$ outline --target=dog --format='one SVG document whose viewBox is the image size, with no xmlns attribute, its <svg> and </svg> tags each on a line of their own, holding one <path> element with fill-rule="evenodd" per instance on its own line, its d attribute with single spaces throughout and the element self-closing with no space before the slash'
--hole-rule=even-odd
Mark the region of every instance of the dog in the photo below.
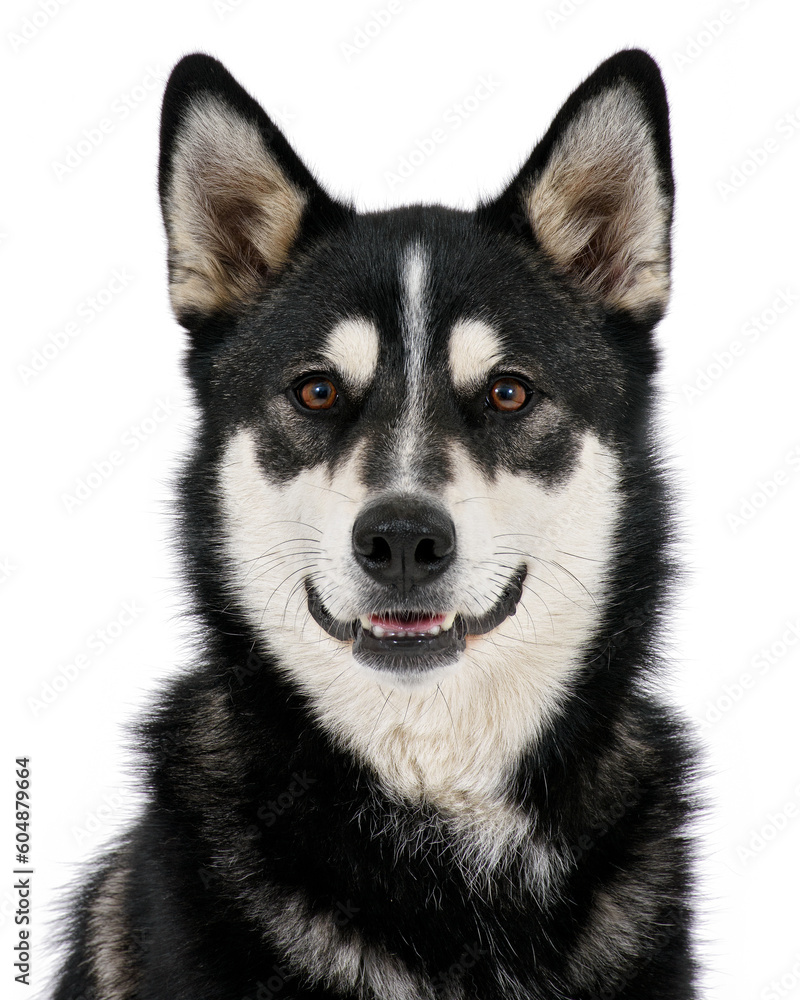
<svg viewBox="0 0 800 1000">
<path fill-rule="evenodd" d="M 672 493 L 654 430 L 655 327 L 669 296 L 673 190 L 667 102 L 659 70 L 648 54 L 633 49 L 613 55 L 576 89 L 505 191 L 471 211 L 424 205 L 361 213 L 327 195 L 264 111 L 213 57 L 191 54 L 176 66 L 167 85 L 162 114 L 159 189 L 167 236 L 170 302 L 190 341 L 185 364 L 201 419 L 180 483 L 181 543 L 201 652 L 198 665 L 172 681 L 138 728 L 149 800 L 137 822 L 98 864 L 74 903 L 57 1000 L 354 1000 L 685 1000 L 695 996 L 697 973 L 693 935 L 694 736 L 652 683 L 663 663 L 663 622 L 674 580 Z"/>
</svg>

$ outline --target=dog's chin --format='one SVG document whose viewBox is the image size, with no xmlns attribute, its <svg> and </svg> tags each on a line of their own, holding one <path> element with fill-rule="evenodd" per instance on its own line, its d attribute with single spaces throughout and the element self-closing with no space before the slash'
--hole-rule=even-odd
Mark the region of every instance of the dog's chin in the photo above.
<svg viewBox="0 0 800 1000">
<path fill-rule="evenodd" d="M 309 612 L 321 628 L 334 639 L 352 644 L 352 655 L 357 662 L 374 671 L 392 676 L 396 680 L 410 685 L 429 678 L 455 666 L 466 648 L 468 637 L 487 634 L 497 628 L 509 617 L 514 615 L 521 597 L 527 570 L 522 564 L 510 577 L 497 600 L 485 614 L 476 616 L 450 611 L 433 613 L 429 610 L 391 610 L 378 614 L 366 615 L 350 620 L 336 619 L 323 604 L 309 579 L 305 582 Z"/>
</svg>

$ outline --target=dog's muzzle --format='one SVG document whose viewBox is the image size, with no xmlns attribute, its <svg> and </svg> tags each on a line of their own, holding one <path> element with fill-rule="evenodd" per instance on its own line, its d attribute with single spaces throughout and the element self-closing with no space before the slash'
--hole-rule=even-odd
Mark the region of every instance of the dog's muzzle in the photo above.
<svg viewBox="0 0 800 1000">
<path fill-rule="evenodd" d="M 456 553 L 456 534 L 452 519 L 440 508 L 413 498 L 401 497 L 368 505 L 357 518 L 353 528 L 352 545 L 355 560 L 369 578 L 380 585 L 385 594 L 384 611 L 366 613 L 350 621 L 338 620 L 327 610 L 310 580 L 306 580 L 308 607 L 313 618 L 332 638 L 353 643 L 352 654 L 361 662 L 376 669 L 398 671 L 408 674 L 430 670 L 454 662 L 465 648 L 467 636 L 487 634 L 516 612 L 527 571 L 523 564 L 512 573 L 492 607 L 483 616 L 472 616 L 447 609 L 436 610 L 431 607 L 431 587 L 453 563 Z"/>
</svg>

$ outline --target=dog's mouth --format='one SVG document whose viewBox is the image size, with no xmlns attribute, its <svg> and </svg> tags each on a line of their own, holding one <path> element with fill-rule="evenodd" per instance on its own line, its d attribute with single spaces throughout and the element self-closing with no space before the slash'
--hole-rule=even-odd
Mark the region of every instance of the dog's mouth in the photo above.
<svg viewBox="0 0 800 1000">
<path fill-rule="evenodd" d="M 353 643 L 352 655 L 361 662 L 376 669 L 400 671 L 407 673 L 425 671 L 454 662 L 465 648 L 468 637 L 486 634 L 499 626 L 509 617 L 514 615 L 522 595 L 527 569 L 520 565 L 509 579 L 494 605 L 484 615 L 477 617 L 451 611 L 436 613 L 425 611 L 389 610 L 347 621 L 335 618 L 325 607 L 309 579 L 305 581 L 309 612 L 317 623 L 333 638 Z"/>
</svg>

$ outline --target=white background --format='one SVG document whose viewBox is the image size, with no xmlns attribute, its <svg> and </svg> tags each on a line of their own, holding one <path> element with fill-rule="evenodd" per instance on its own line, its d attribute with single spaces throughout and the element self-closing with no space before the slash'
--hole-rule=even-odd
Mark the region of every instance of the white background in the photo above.
<svg viewBox="0 0 800 1000">
<path fill-rule="evenodd" d="M 32 761 L 36 990 L 44 986 L 56 891 L 136 812 L 135 779 L 124 749 L 126 728 L 160 679 L 190 660 L 170 539 L 169 484 L 193 420 L 180 369 L 185 342 L 169 311 L 156 181 L 158 121 L 163 79 L 181 55 L 199 49 L 215 54 L 262 103 L 329 189 L 371 209 L 423 199 L 467 207 L 502 188 L 570 92 L 602 60 L 622 47 L 644 46 L 662 66 L 670 96 L 677 195 L 673 305 L 660 327 L 666 395 L 664 438 L 679 478 L 687 576 L 675 618 L 670 695 L 698 725 L 705 747 L 707 804 L 700 858 L 704 996 L 738 1000 L 800 997 L 798 678 L 800 627 L 797 512 L 800 495 L 798 197 L 800 166 L 799 13 L 792 0 L 635 2 L 586 0 L 476 4 L 395 0 L 382 28 L 373 18 L 388 2 L 287 3 L 28 0 L 2 5 L 3 176 L 0 254 L 4 284 L 2 502 L 3 736 L 0 877 L 0 994 L 25 995 L 12 979 L 13 757 L 27 753 Z M 436 127 L 447 139 L 400 184 L 388 177 Z M 114 451 L 123 459 L 80 504 L 67 499 Z M 495 81 L 490 97 L 471 100 L 483 77 Z"/>
</svg>

